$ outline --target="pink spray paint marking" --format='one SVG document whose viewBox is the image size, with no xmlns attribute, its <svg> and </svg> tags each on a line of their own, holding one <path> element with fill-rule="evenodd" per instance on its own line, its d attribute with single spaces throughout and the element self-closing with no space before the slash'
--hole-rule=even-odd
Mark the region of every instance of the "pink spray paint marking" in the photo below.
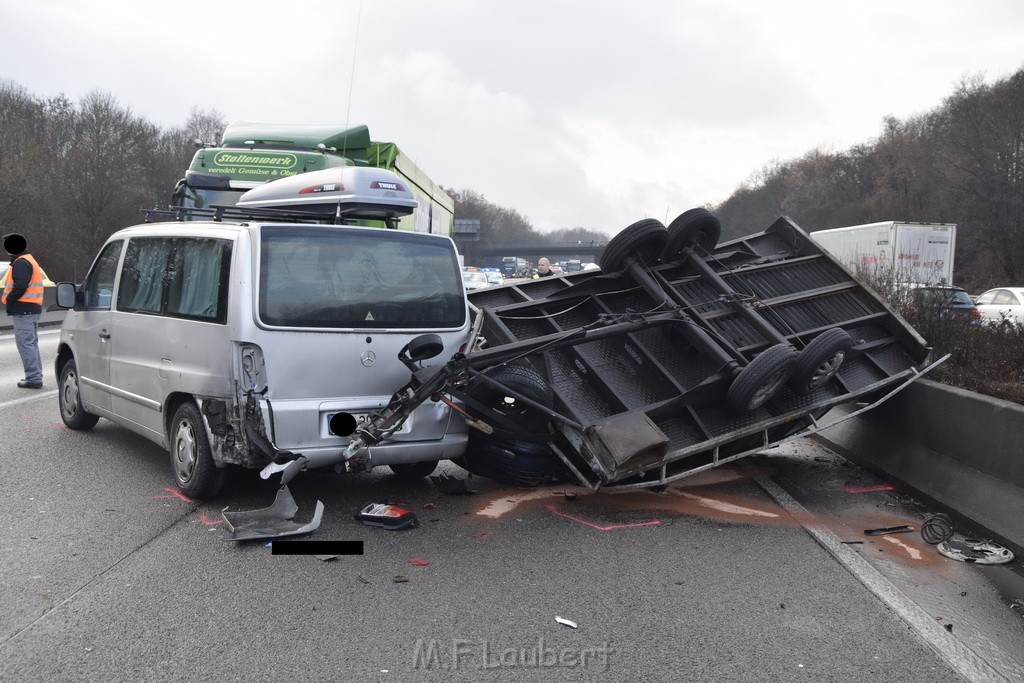
<svg viewBox="0 0 1024 683">
<path fill-rule="evenodd" d="M 163 490 L 169 493 L 170 495 L 151 496 L 152 499 L 166 499 L 175 498 L 190 503 L 195 501 L 185 496 L 181 492 L 171 488 L 164 488 Z"/>
<path fill-rule="evenodd" d="M 560 512 L 554 504 L 550 504 L 546 508 L 554 514 L 580 523 L 595 529 L 602 531 L 608 531 L 616 529 L 656 525 L 660 524 L 660 520 L 656 520 L 645 522 L 617 525 L 600 526 L 573 516 Z"/>
<path fill-rule="evenodd" d="M 845 487 L 846 492 L 853 494 L 857 494 L 864 493 L 882 491 L 891 491 L 895 490 L 895 486 L 889 485 L 865 486 L 847 485 Z"/>
<path fill-rule="evenodd" d="M 198 514 L 197 516 L 200 521 L 205 525 L 210 526 L 217 525 L 223 523 L 224 519 L 218 520 L 209 520 L 205 514 Z"/>
</svg>

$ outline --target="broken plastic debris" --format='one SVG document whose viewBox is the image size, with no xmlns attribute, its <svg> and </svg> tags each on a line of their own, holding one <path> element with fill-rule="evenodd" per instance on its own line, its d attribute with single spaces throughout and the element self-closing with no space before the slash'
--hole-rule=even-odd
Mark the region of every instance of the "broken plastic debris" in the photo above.
<svg viewBox="0 0 1024 683">
<path fill-rule="evenodd" d="M 404 583 L 409 582 L 409 581 L 408 577 L 399 575 L 393 577 L 392 581 L 395 583 Z"/>
<path fill-rule="evenodd" d="M 865 535 L 883 535 L 897 533 L 903 533 L 913 531 L 912 527 L 908 525 L 901 525 L 897 526 L 877 528 L 873 529 L 867 529 L 864 531 Z"/>
<path fill-rule="evenodd" d="M 421 507 L 425 510 L 434 510 L 436 507 L 436 505 L 432 503 L 427 503 Z"/>
<path fill-rule="evenodd" d="M 454 494 L 475 494 L 476 490 L 468 488 L 468 480 L 459 478 L 451 475 L 443 474 L 430 477 L 435 486 L 445 493 Z"/>
<path fill-rule="evenodd" d="M 578 628 L 578 625 L 572 621 L 556 615 L 555 620 L 559 623 L 565 625 L 574 629 Z"/>
<path fill-rule="evenodd" d="M 931 545 L 936 545 L 948 540 L 953 536 L 954 530 L 954 524 L 952 519 L 948 514 L 942 513 L 938 513 L 929 518 L 922 524 L 921 531 L 921 535 L 924 541 Z"/>
<path fill-rule="evenodd" d="M 323 562 L 334 560 L 341 556 L 337 555 L 314 555 L 315 558 Z"/>
<path fill-rule="evenodd" d="M 419 557 L 414 557 L 409 559 L 408 558 L 408 563 L 417 566 L 427 566 L 431 563 Z"/>
<path fill-rule="evenodd" d="M 278 491 L 274 501 L 270 507 L 258 510 L 230 513 L 222 511 L 227 533 L 220 536 L 224 540 L 232 540 L 236 541 L 261 539 L 309 533 L 316 530 L 320 525 L 324 510 L 324 504 L 318 500 L 315 507 L 313 519 L 305 525 L 291 521 L 297 512 L 298 507 L 286 486 L 282 486 Z"/>
<path fill-rule="evenodd" d="M 365 577 L 361 575 L 357 575 L 358 580 L 364 584 L 370 584 L 370 581 Z"/>
<path fill-rule="evenodd" d="M 957 540 L 951 539 L 937 544 L 937 550 L 946 557 L 968 563 L 990 565 L 1008 563 L 1014 559 L 1014 554 L 1009 550 L 990 541 L 983 541 L 976 539 L 969 539 Z"/>
</svg>

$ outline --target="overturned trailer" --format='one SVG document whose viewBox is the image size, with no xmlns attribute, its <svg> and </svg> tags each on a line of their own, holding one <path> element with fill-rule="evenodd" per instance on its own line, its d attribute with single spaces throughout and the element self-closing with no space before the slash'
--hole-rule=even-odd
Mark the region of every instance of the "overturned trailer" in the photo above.
<svg viewBox="0 0 1024 683">
<path fill-rule="evenodd" d="M 681 215 L 667 227 L 650 218 L 629 226 L 609 243 L 600 260 L 601 270 L 534 280 L 467 293 L 475 318 L 472 346 L 447 360 L 435 362 L 441 347 L 429 333 L 413 340 L 399 355 L 413 375 L 384 408 L 352 435 L 344 456 L 349 471 L 372 467 L 372 452 L 421 402 L 443 401 L 460 411 L 471 428 L 466 454 L 455 461 L 473 473 L 523 485 L 570 481 L 589 488 L 657 486 L 770 447 L 793 435 L 821 429 L 818 419 L 835 405 L 857 401 L 878 402 L 927 371 L 930 351 L 926 343 L 884 300 L 819 247 L 791 220 L 782 216 L 762 232 L 718 245 L 719 220 L 701 208 Z"/>
</svg>

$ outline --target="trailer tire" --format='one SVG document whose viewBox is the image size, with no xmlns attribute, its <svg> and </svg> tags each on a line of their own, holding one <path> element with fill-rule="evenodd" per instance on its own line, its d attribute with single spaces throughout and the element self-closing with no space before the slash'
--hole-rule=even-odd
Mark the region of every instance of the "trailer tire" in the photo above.
<svg viewBox="0 0 1024 683">
<path fill-rule="evenodd" d="M 818 335 L 800 352 L 792 374 L 787 385 L 795 392 L 802 395 L 807 394 L 822 386 L 836 374 L 842 365 L 851 349 L 855 346 L 855 341 L 846 331 L 839 328 L 831 328 Z"/>
<path fill-rule="evenodd" d="M 522 486 L 534 486 L 552 484 L 567 480 L 568 473 L 552 451 L 545 437 L 550 433 L 549 417 L 527 406 L 517 406 L 514 398 L 507 396 L 498 388 L 480 382 L 469 392 L 472 397 L 504 415 L 513 422 L 522 426 L 522 434 L 516 434 L 501 425 L 494 425 L 495 431 L 491 436 L 471 428 L 465 455 L 454 462 L 473 474 L 504 483 Z M 554 406 L 554 395 L 552 389 L 542 377 L 532 370 L 517 366 L 505 366 L 488 375 L 493 379 L 549 408 Z M 469 406 L 469 412 L 485 419 Z"/>
<path fill-rule="evenodd" d="M 721 234 L 721 224 L 718 218 L 709 211 L 702 208 L 695 208 L 682 213 L 671 222 L 668 227 L 668 238 L 662 260 L 667 263 L 679 260 L 682 252 L 687 248 L 693 248 L 699 252 L 710 252 L 716 247 Z"/>
<path fill-rule="evenodd" d="M 545 434 L 549 431 L 548 416 L 520 403 L 497 387 L 479 381 L 468 391 L 471 397 L 504 416 L 521 427 L 524 432 L 530 435 Z M 488 377 L 549 408 L 554 406 L 554 393 L 544 378 L 531 369 L 519 366 L 504 366 L 490 373 L 486 373 Z M 512 438 L 516 437 L 501 425 L 495 425 L 496 432 L 508 434 Z M 486 416 L 479 415 L 471 406 L 468 412 L 486 420 Z"/>
<path fill-rule="evenodd" d="M 602 272 L 611 273 L 622 271 L 627 266 L 627 259 L 632 257 L 650 266 L 659 262 L 668 237 L 668 232 L 662 223 L 655 219 L 643 219 L 628 226 L 611 239 L 601 255 L 599 264 Z"/>
<path fill-rule="evenodd" d="M 395 475 L 403 479 L 414 480 L 425 478 L 433 473 L 437 469 L 438 461 L 424 461 L 413 463 L 391 464 L 389 467 Z"/>
<path fill-rule="evenodd" d="M 797 361 L 797 353 L 787 344 L 777 344 L 768 348 L 756 356 L 734 379 L 727 392 L 727 404 L 737 413 L 746 413 L 757 409 L 775 394 L 789 378 Z"/>
</svg>

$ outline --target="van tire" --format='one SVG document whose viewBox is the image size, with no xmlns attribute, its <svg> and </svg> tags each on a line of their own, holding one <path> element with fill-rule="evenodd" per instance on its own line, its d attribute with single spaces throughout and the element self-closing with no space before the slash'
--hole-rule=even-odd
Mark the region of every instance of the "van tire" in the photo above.
<svg viewBox="0 0 1024 683">
<path fill-rule="evenodd" d="M 788 382 L 789 387 L 798 394 L 805 395 L 822 386 L 836 374 L 842 365 L 851 349 L 855 346 L 855 341 L 846 331 L 839 328 L 831 328 L 818 335 L 800 352 L 793 373 Z"/>
<path fill-rule="evenodd" d="M 425 461 L 414 463 L 392 464 L 389 467 L 395 475 L 404 479 L 412 480 L 425 478 L 433 473 L 437 469 L 438 461 Z"/>
<path fill-rule="evenodd" d="M 788 344 L 776 344 L 759 353 L 734 379 L 727 392 L 727 404 L 735 411 L 742 414 L 757 409 L 772 397 L 790 377 L 797 362 L 797 354 Z"/>
<path fill-rule="evenodd" d="M 89 430 L 97 424 L 100 416 L 87 412 L 81 404 L 79 377 L 74 359 L 69 359 L 62 367 L 59 383 L 58 400 L 61 417 L 65 425 L 72 430 Z"/>
<path fill-rule="evenodd" d="M 502 390 L 478 380 L 469 391 L 472 398 L 501 414 L 520 427 L 528 435 L 543 434 L 549 432 L 549 416 L 525 405 L 517 405 L 514 398 L 506 396 Z M 533 400 L 550 409 L 554 404 L 554 395 L 551 388 L 542 376 L 531 369 L 519 366 L 504 366 L 492 372 L 486 373 L 488 377 Z M 502 425 L 494 425 L 496 432 L 508 434 L 508 429 Z M 486 416 L 479 415 L 471 406 L 468 412 L 486 420 Z"/>
<path fill-rule="evenodd" d="M 213 459 L 203 420 L 195 404 L 190 401 L 178 406 L 170 426 L 169 441 L 169 450 L 172 473 L 179 489 L 188 496 L 195 498 L 207 498 L 216 496 L 222 490 L 226 477 L 226 469 L 217 467 Z"/>
<path fill-rule="evenodd" d="M 680 259 L 681 252 L 687 248 L 693 248 L 699 252 L 711 252 L 716 247 L 721 234 L 721 225 L 719 219 L 713 214 L 704 208 L 695 208 L 682 213 L 668 225 L 668 239 L 663 257 L 664 262 L 674 262 Z"/>
<path fill-rule="evenodd" d="M 659 262 L 668 238 L 667 230 L 661 222 L 655 219 L 643 219 L 628 226 L 610 240 L 600 257 L 600 269 L 606 273 L 616 273 L 625 269 L 627 259 L 631 257 L 649 266 L 655 265 Z"/>
</svg>

